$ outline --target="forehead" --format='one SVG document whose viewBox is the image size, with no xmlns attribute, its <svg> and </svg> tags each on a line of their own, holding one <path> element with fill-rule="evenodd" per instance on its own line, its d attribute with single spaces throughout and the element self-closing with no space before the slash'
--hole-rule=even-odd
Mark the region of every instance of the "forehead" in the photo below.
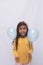
<svg viewBox="0 0 43 65">
<path fill-rule="evenodd" d="M 24 28 L 25 27 L 26 29 L 26 25 L 22 25 L 18 28 Z"/>
</svg>

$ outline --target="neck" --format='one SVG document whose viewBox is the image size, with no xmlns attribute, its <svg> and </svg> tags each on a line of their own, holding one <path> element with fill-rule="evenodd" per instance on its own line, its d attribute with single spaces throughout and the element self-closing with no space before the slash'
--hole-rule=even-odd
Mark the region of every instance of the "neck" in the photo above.
<svg viewBox="0 0 43 65">
<path fill-rule="evenodd" d="M 21 36 L 21 38 L 24 38 L 28 36 L 26 36 Z"/>
</svg>

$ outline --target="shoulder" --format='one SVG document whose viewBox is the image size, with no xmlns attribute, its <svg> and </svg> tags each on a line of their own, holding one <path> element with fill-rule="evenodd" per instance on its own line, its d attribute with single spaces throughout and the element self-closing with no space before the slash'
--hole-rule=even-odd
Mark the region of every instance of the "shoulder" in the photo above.
<svg viewBox="0 0 43 65">
<path fill-rule="evenodd" d="M 27 38 L 27 39 L 29 43 L 29 44 L 33 44 L 32 43 L 28 37 Z"/>
<path fill-rule="evenodd" d="M 30 39 L 27 37 L 28 42 L 30 42 Z"/>
</svg>

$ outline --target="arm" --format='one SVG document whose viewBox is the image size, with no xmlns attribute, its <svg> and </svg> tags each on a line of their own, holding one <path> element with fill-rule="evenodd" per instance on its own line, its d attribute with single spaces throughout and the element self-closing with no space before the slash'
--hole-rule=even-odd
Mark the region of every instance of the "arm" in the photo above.
<svg viewBox="0 0 43 65">
<path fill-rule="evenodd" d="M 29 44 L 29 49 L 28 53 L 32 54 L 33 50 L 33 45 L 30 41 Z"/>
<path fill-rule="evenodd" d="M 15 57 L 18 57 L 18 54 L 16 48 L 16 41 L 14 41 L 13 44 L 13 53 Z"/>
</svg>

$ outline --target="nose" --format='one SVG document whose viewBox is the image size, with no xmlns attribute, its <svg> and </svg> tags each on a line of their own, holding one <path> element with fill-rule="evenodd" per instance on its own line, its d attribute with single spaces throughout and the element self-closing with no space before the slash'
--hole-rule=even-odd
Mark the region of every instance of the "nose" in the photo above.
<svg viewBox="0 0 43 65">
<path fill-rule="evenodd" d="M 24 29 L 22 29 L 22 32 L 24 32 Z"/>
</svg>

